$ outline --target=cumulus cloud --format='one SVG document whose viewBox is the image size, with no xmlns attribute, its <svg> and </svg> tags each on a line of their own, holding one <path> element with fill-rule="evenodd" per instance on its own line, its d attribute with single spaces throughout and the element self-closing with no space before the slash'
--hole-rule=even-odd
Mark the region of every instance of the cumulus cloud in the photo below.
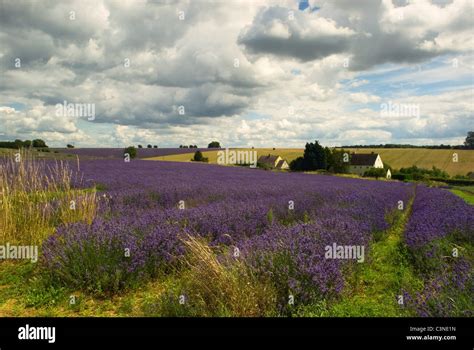
<svg viewBox="0 0 474 350">
<path fill-rule="evenodd" d="M 24 138 L 43 137 L 58 146 L 70 141 L 85 146 L 114 146 L 135 143 L 150 143 L 171 146 L 187 143 L 204 145 L 214 138 L 228 145 L 280 146 L 299 147 L 309 140 L 318 138 L 330 144 L 345 144 L 358 141 L 428 140 L 430 136 L 442 140 L 461 137 L 473 119 L 472 96 L 473 54 L 472 4 L 467 0 L 449 1 L 327 0 L 309 1 L 310 6 L 299 11 L 297 2 L 290 0 L 236 2 L 113 0 L 85 1 L 12 1 L 1 2 L 0 19 L 0 131 L 2 138 Z M 376 106 L 387 101 L 419 104 L 421 113 L 417 118 L 382 118 Z M 95 120 L 55 116 L 54 106 L 64 102 L 94 104 L 96 112 Z M 392 85 L 404 85 L 406 79 L 415 82 L 409 90 L 393 89 Z M 429 65 L 421 71 L 406 69 L 423 64 Z"/>
<path fill-rule="evenodd" d="M 261 10 L 254 19 L 252 24 L 244 28 L 239 38 L 239 43 L 245 46 L 248 51 L 254 54 L 270 54 L 279 56 L 292 57 L 305 61 L 309 61 L 326 57 L 332 54 L 341 53 L 348 49 L 351 40 L 356 33 L 347 27 L 338 27 L 332 19 L 316 16 L 282 7 L 269 7 Z"/>
<path fill-rule="evenodd" d="M 414 63 L 421 62 L 441 54 L 466 52 L 472 49 L 472 18 L 473 4 L 468 0 L 461 0 L 443 4 L 426 0 L 393 2 L 389 0 L 354 2 L 350 3 L 346 0 L 336 0 L 334 1 L 325 1 L 321 7 L 320 15 L 333 17 L 336 22 L 355 30 L 360 34 L 351 43 L 350 53 L 353 58 L 351 69 L 356 70 L 365 70 L 384 63 Z"/>
</svg>

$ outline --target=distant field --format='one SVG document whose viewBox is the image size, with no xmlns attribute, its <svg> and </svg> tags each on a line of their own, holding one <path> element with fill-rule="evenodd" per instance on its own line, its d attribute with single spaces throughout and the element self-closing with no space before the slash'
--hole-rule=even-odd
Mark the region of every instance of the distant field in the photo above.
<svg viewBox="0 0 474 350">
<path fill-rule="evenodd" d="M 122 159 L 123 157 L 124 148 L 75 148 L 71 149 L 65 148 L 52 149 L 58 151 L 61 153 L 77 155 L 81 157 L 105 158 L 112 159 Z M 137 148 L 137 158 L 141 158 L 158 157 L 172 155 L 189 154 L 193 154 L 197 150 L 207 150 L 207 148 L 203 149 L 198 148 L 194 149 L 188 148 Z"/>
<path fill-rule="evenodd" d="M 273 148 L 257 148 L 253 149 L 249 148 L 231 148 L 228 150 L 251 151 L 257 151 L 257 158 L 263 155 L 279 155 L 283 158 L 290 162 L 294 159 L 298 157 L 303 155 L 303 149 L 285 148 L 276 148 L 274 151 Z M 145 158 L 148 160 L 175 161 L 182 162 L 190 162 L 194 154 L 177 154 L 173 155 Z M 202 151 L 204 156 L 209 158 L 209 163 L 217 164 L 217 151 Z"/>
<path fill-rule="evenodd" d="M 389 164 L 394 168 L 409 167 L 413 165 L 430 169 L 435 166 L 447 172 L 451 175 L 465 175 L 470 171 L 474 171 L 474 151 L 468 150 L 446 150 L 424 149 L 413 148 L 407 149 L 387 149 L 365 148 L 363 149 L 346 149 L 360 153 L 366 153 L 375 152 L 380 154 L 383 161 Z M 289 162 L 298 157 L 303 155 L 304 149 L 286 148 L 277 148 L 274 150 L 271 148 L 255 148 L 258 157 L 269 154 L 281 156 Z M 171 155 L 147 158 L 151 160 L 156 160 L 186 162 L 191 161 L 192 154 L 180 154 L 176 155 Z M 217 163 L 217 151 L 203 151 L 204 156 L 209 158 L 209 163 Z M 458 163 L 453 162 L 453 153 L 458 153 Z M 230 150 L 253 150 L 249 148 L 233 148 Z"/>
<path fill-rule="evenodd" d="M 33 149 L 31 154 L 35 157 L 42 159 L 56 159 L 60 160 L 71 159 L 76 159 L 76 156 L 72 154 L 68 154 L 59 152 L 60 151 L 55 151 L 55 149 L 50 149 L 50 152 L 40 152 L 34 149 Z M 0 148 L 0 157 L 10 156 L 19 151 L 15 149 Z M 92 157 L 90 157 L 80 157 L 83 159 L 88 159 Z"/>
<path fill-rule="evenodd" d="M 77 155 L 81 160 L 102 159 L 122 159 L 123 157 L 124 148 L 75 148 L 71 149 L 67 148 L 48 148 L 49 152 L 40 152 L 36 149 L 32 149 L 33 154 L 39 158 L 70 159 L 76 159 Z M 175 155 L 179 155 L 190 158 L 197 149 L 203 151 L 208 149 L 206 148 L 202 149 L 176 148 L 137 148 L 137 158 L 145 158 L 154 157 L 161 158 L 161 156 Z M 12 149 L 0 148 L 0 156 L 11 154 L 18 150 Z"/>
<path fill-rule="evenodd" d="M 389 164 L 396 169 L 403 167 L 409 167 L 413 165 L 424 168 L 431 168 L 435 166 L 447 172 L 451 175 L 465 175 L 470 171 L 474 171 L 474 150 L 445 150 L 414 148 L 404 149 L 362 148 L 347 148 L 348 151 L 360 153 L 366 153 L 375 152 L 380 154 L 383 161 Z M 39 157 L 48 158 L 56 158 L 65 159 L 73 157 L 77 153 L 81 159 L 106 158 L 121 158 L 123 149 L 56 149 L 52 148 L 50 153 L 36 152 Z M 186 162 L 190 162 L 196 149 L 170 149 L 163 148 L 159 149 L 138 149 L 138 157 L 151 160 Z M 257 151 L 257 158 L 263 155 L 279 155 L 289 162 L 298 157 L 303 155 L 303 149 L 291 148 L 257 148 L 253 149 L 249 148 L 232 148 L 229 150 L 236 150 Z M 217 163 L 217 150 L 204 149 L 198 149 L 203 152 L 204 156 L 209 158 L 209 163 L 213 164 Z M 0 148 L 0 156 L 15 151 L 13 150 Z M 453 162 L 453 153 L 458 153 L 458 162 Z M 60 153 L 53 153 L 57 151 Z"/>
<path fill-rule="evenodd" d="M 144 158 L 144 160 L 154 160 L 167 161 L 186 162 L 190 162 L 194 155 L 195 149 L 193 153 L 176 154 L 160 156 L 150 157 Z M 219 151 L 207 151 L 201 150 L 204 156 L 209 158 L 209 163 L 217 163 L 217 152 Z"/>
<path fill-rule="evenodd" d="M 470 171 L 474 171 L 474 150 L 449 150 L 427 149 L 418 148 L 400 149 L 391 149 L 363 148 L 355 149 L 346 149 L 360 153 L 368 153 L 372 152 L 379 153 L 383 161 L 387 163 L 396 169 L 403 167 L 409 167 L 413 165 L 424 168 L 431 168 L 435 166 L 447 172 L 451 175 L 465 175 Z M 458 153 L 458 162 L 453 162 L 453 153 Z"/>
</svg>

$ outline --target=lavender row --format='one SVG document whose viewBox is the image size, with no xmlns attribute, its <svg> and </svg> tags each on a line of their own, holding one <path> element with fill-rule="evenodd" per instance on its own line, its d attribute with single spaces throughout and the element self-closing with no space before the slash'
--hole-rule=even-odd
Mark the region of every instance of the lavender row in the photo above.
<svg viewBox="0 0 474 350">
<path fill-rule="evenodd" d="M 430 188 L 423 186 L 418 186 L 416 193 L 416 198 L 413 204 L 411 216 L 406 229 L 405 240 L 409 247 L 415 248 L 423 246 L 434 240 L 445 237 L 450 234 L 456 232 L 472 240 L 474 237 L 474 206 L 467 204 L 464 200 L 445 190 Z"/>
<path fill-rule="evenodd" d="M 413 264 L 419 276 L 423 281 L 423 286 L 422 290 L 412 293 L 405 292 L 406 305 L 410 306 L 421 316 L 436 316 L 440 317 L 457 316 L 472 316 L 473 305 L 474 281 L 472 247 L 474 243 L 474 206 L 467 204 L 464 200 L 445 190 L 418 186 L 412 209 L 412 213 L 405 232 L 405 241 L 408 247 Z"/>
</svg>

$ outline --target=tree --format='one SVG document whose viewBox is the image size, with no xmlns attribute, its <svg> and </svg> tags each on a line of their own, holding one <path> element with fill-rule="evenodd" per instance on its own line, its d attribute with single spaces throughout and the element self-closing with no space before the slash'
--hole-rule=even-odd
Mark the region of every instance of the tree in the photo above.
<svg viewBox="0 0 474 350">
<path fill-rule="evenodd" d="M 23 143 L 24 147 L 27 147 L 28 148 L 32 146 L 32 141 L 30 140 L 25 140 Z"/>
<path fill-rule="evenodd" d="M 465 140 L 464 144 L 466 148 L 470 149 L 474 149 L 474 131 L 469 131 Z"/>
<path fill-rule="evenodd" d="M 304 170 L 303 167 L 304 158 L 302 157 L 298 157 L 290 162 L 290 170 L 295 171 L 300 171 Z"/>
<path fill-rule="evenodd" d="M 317 139 L 314 144 L 312 143 L 308 143 L 306 144 L 304 153 L 303 170 L 310 170 L 327 169 L 327 154 L 324 148 L 320 145 Z"/>
<path fill-rule="evenodd" d="M 142 149 L 140 148 L 143 148 L 143 146 L 139 144 L 138 147 L 138 148 Z"/>
<path fill-rule="evenodd" d="M 334 149 L 327 154 L 328 160 L 327 158 L 328 164 L 328 170 L 335 173 L 348 173 L 349 169 L 349 153 L 343 149 L 340 150 Z"/>
<path fill-rule="evenodd" d="M 130 146 L 124 149 L 124 155 L 127 154 L 129 154 L 130 158 L 132 159 L 136 157 L 137 153 L 137 151 L 135 147 L 134 146 Z"/>
<path fill-rule="evenodd" d="M 202 152 L 198 151 L 196 151 L 194 155 L 194 161 L 202 161 L 203 157 Z"/>
<path fill-rule="evenodd" d="M 326 159 L 326 168 L 324 169 L 328 170 L 330 167 L 330 161 L 332 157 L 332 153 L 329 147 L 324 147 L 324 152 Z"/>
<path fill-rule="evenodd" d="M 385 177 L 386 173 L 386 170 L 383 168 L 370 168 L 370 169 L 366 171 L 363 175 L 365 177 L 374 177 L 377 179 L 380 177 Z"/>
<path fill-rule="evenodd" d="M 32 143 L 33 147 L 38 148 L 46 148 L 48 147 L 45 142 L 41 139 L 36 139 L 32 141 Z"/>
<path fill-rule="evenodd" d="M 208 148 L 221 148 L 220 143 L 216 141 L 211 141 L 213 142 L 209 143 Z"/>
<path fill-rule="evenodd" d="M 208 158 L 203 156 L 202 152 L 200 151 L 196 151 L 194 154 L 193 160 L 195 161 L 202 162 L 208 162 Z"/>
<path fill-rule="evenodd" d="M 153 145 L 149 144 L 148 143 L 147 148 L 152 148 L 152 146 Z"/>
<path fill-rule="evenodd" d="M 155 148 L 155 149 L 159 147 L 156 145 L 154 145 L 153 148 Z"/>
<path fill-rule="evenodd" d="M 323 148 L 317 140 L 315 143 L 306 143 L 305 149 L 303 157 L 299 157 L 290 162 L 290 169 L 294 171 L 307 171 L 323 169 L 325 170 L 328 169 L 328 158 L 331 154 L 330 148 Z"/>
<path fill-rule="evenodd" d="M 74 145 L 70 144 L 67 144 L 67 148 L 74 148 Z"/>
<path fill-rule="evenodd" d="M 387 170 L 393 171 L 393 169 L 388 163 L 384 162 L 383 163 L 383 167 L 386 171 Z"/>
<path fill-rule="evenodd" d="M 17 138 L 14 142 L 15 148 L 19 149 L 23 147 L 24 145 L 22 140 L 18 139 Z"/>
</svg>

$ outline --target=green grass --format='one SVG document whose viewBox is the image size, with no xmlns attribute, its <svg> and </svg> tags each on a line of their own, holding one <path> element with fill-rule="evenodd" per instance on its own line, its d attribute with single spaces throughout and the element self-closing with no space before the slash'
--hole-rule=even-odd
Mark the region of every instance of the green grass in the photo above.
<svg viewBox="0 0 474 350">
<path fill-rule="evenodd" d="M 472 194 L 474 194 L 474 186 L 454 186 L 451 188 L 455 189 L 462 190 L 460 191 L 468 192 Z"/>
<path fill-rule="evenodd" d="M 130 290 L 126 293 L 115 295 L 107 299 L 96 298 L 79 291 L 55 286 L 41 273 L 38 263 L 2 261 L 0 265 L 0 317 L 69 317 L 84 316 L 105 317 L 128 316 L 150 316 L 143 312 L 143 305 L 150 300 L 154 300 L 164 291 L 165 281 L 161 279 L 144 283 L 138 288 Z M 75 297 L 75 304 L 70 304 L 71 296 Z"/>
<path fill-rule="evenodd" d="M 61 288 L 56 288 L 46 284 L 38 272 L 37 264 L 29 262 L 0 262 L 0 317 L 7 316 L 38 316 L 37 307 L 45 311 L 56 305 L 61 301 L 66 299 L 65 290 Z"/>
<path fill-rule="evenodd" d="M 457 188 L 455 189 L 451 189 L 450 191 L 460 197 L 464 199 L 468 204 L 473 205 L 474 205 L 474 194 L 470 192 L 466 191 Z"/>
</svg>

